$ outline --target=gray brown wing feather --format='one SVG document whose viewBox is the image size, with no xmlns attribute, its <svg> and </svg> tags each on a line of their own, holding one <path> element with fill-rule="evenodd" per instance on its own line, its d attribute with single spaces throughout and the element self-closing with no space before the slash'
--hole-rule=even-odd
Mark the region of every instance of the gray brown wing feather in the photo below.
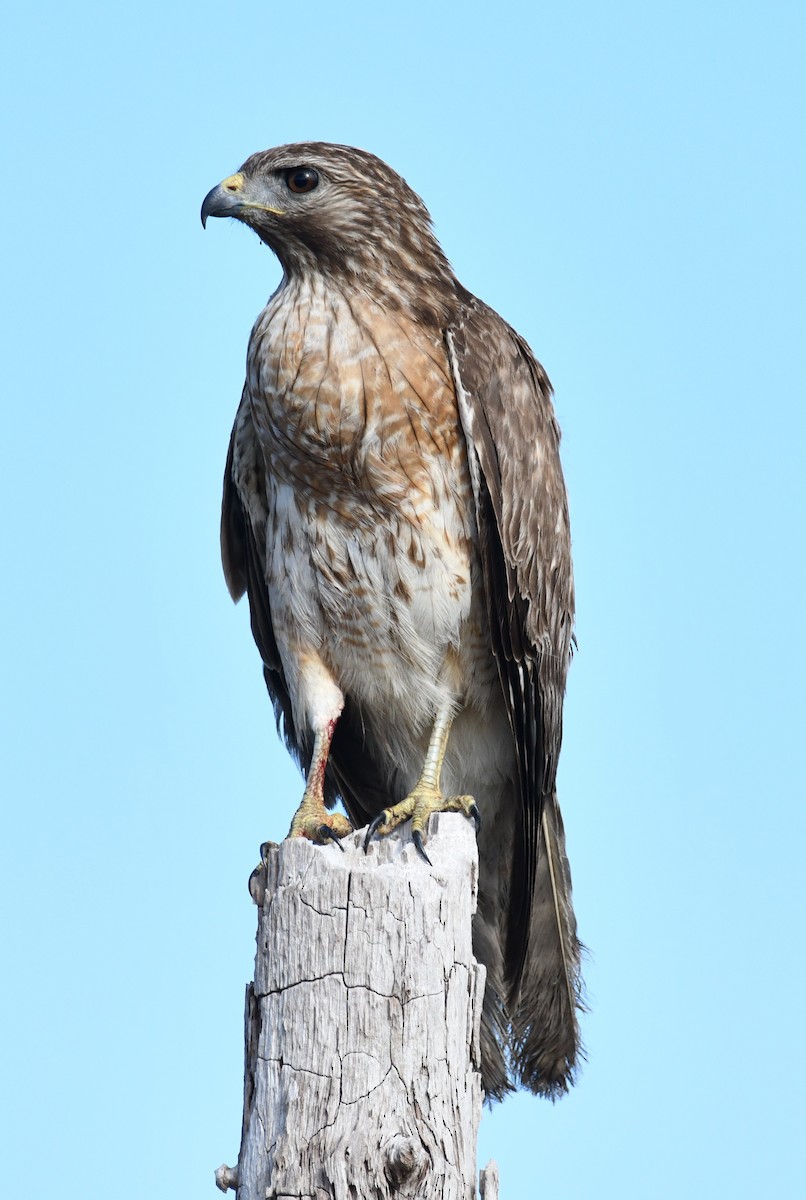
<svg viewBox="0 0 806 1200">
<path fill-rule="evenodd" d="M 506 957 L 514 1057 L 522 1081 L 534 1090 L 556 1095 L 570 1083 L 579 1050 L 576 1009 L 580 1004 L 580 950 L 571 900 L 571 884 L 555 787 L 562 732 L 562 708 L 573 635 L 574 596 L 567 500 L 559 456 L 559 431 L 554 414 L 549 380 L 527 345 L 494 311 L 466 293 L 457 318 L 447 336 L 473 481 L 479 544 L 492 643 L 516 748 L 521 829 L 511 876 Z"/>
<path fill-rule="evenodd" d="M 548 795 L 554 786 L 562 733 L 562 706 L 573 632 L 574 596 L 567 497 L 559 457 L 559 431 L 553 410 L 549 380 L 524 341 L 494 312 L 471 297 L 451 335 L 471 428 L 465 430 L 480 465 L 483 484 L 480 533 L 490 588 L 489 598 L 494 631 L 509 663 L 508 681 L 518 699 L 526 696 L 525 679 L 539 683 L 539 710 L 528 715 L 537 728 L 524 748 L 528 781 Z"/>
<path fill-rule="evenodd" d="M 275 637 L 266 583 L 265 540 L 268 511 L 267 495 L 260 448 L 252 426 L 247 395 L 244 391 L 231 436 L 224 474 L 221 522 L 221 553 L 225 578 L 232 598 L 236 603 L 245 593 L 248 598 L 252 634 L 262 658 L 264 677 L 274 709 L 278 728 L 293 756 L 304 770 L 310 762 L 312 747 L 295 725 L 291 702 Z"/>
</svg>

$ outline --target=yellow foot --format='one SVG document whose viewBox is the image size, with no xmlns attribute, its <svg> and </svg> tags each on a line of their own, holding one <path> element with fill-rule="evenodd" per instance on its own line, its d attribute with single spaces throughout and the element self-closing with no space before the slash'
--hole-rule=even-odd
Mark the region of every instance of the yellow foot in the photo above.
<svg viewBox="0 0 806 1200">
<path fill-rule="evenodd" d="M 351 833 L 353 827 L 347 818 L 341 814 L 328 812 L 322 799 L 311 795 L 306 791 L 301 804 L 294 817 L 289 832 L 289 837 L 304 837 L 318 844 L 325 844 L 330 840 L 336 842 L 342 850 L 341 839 Z"/>
<path fill-rule="evenodd" d="M 423 844 L 423 832 L 432 813 L 439 812 L 460 811 L 473 820 L 478 834 L 481 824 L 481 815 L 473 797 L 468 795 L 444 797 L 439 789 L 427 784 L 419 783 L 403 801 L 381 812 L 369 825 L 364 843 L 365 853 L 373 836 L 378 833 L 383 837 L 408 819 L 412 819 L 412 840 L 421 856 L 431 865 Z"/>
</svg>

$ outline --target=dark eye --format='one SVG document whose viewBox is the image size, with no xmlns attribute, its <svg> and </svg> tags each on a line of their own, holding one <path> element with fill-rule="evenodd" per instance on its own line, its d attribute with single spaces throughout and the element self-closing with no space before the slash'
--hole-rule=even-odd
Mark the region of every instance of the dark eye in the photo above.
<svg viewBox="0 0 806 1200">
<path fill-rule="evenodd" d="M 309 193 L 317 187 L 319 182 L 319 177 L 317 172 L 310 168 L 295 168 L 288 171 L 285 176 L 287 185 L 292 192 L 300 194 Z"/>
</svg>

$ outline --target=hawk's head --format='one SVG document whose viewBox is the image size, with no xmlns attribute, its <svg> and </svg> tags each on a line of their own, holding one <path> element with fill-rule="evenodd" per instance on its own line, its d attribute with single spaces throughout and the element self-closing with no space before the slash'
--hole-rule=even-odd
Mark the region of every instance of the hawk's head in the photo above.
<svg viewBox="0 0 806 1200">
<path fill-rule="evenodd" d="M 287 145 L 252 155 L 236 173 L 214 187 L 204 200 L 201 213 L 203 226 L 208 216 L 235 217 L 251 227 L 278 256 L 287 275 L 314 272 L 360 279 L 365 286 L 380 285 L 385 292 L 390 278 L 406 291 L 408 281 L 421 291 L 425 283 L 446 297 L 455 295 L 455 277 L 433 233 L 427 208 L 405 180 L 374 155 L 362 150 L 339 145 L 315 142 Z"/>
</svg>

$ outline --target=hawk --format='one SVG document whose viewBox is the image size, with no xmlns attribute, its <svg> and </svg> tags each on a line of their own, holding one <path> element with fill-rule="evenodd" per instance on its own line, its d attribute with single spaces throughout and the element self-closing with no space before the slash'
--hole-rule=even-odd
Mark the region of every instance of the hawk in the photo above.
<svg viewBox="0 0 806 1200">
<path fill-rule="evenodd" d="M 500 1098 L 517 1083 L 553 1098 L 567 1090 L 579 1058 L 580 953 L 556 782 L 566 676 L 571 654 L 574 601 L 568 512 L 550 382 L 523 338 L 458 282 L 435 237 L 424 203 L 395 171 L 366 151 L 314 141 L 256 153 L 206 196 L 201 217 L 234 217 L 253 229 L 281 261 L 283 279 L 251 330 L 245 383 L 231 438 L 224 482 L 221 549 L 227 583 L 235 601 L 245 593 L 268 688 L 285 742 L 306 773 L 304 796 L 289 833 L 321 842 L 342 837 L 353 826 L 330 808 L 340 797 L 355 827 L 369 825 L 366 843 L 410 819 L 413 839 L 422 855 L 429 813 L 459 810 L 485 826 L 479 835 L 479 902 L 473 930 L 475 954 L 488 970 L 482 1029 L 482 1075 L 487 1096 Z"/>
</svg>

